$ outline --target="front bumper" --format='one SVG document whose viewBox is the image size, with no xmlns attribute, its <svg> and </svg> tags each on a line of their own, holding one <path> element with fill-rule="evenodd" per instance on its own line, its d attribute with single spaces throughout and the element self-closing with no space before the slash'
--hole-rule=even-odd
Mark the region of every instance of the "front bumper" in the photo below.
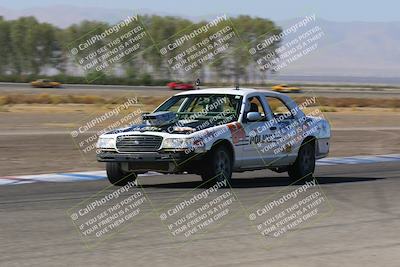
<svg viewBox="0 0 400 267">
<path fill-rule="evenodd" d="M 157 161 L 164 162 L 177 162 L 185 160 L 196 155 L 192 154 L 194 153 L 188 154 L 183 153 L 185 152 L 179 153 L 172 153 L 152 152 L 148 152 L 126 153 L 121 153 L 105 151 L 101 151 L 97 156 L 97 160 L 100 162 L 153 162 Z"/>
<path fill-rule="evenodd" d="M 117 162 L 122 163 L 126 165 L 128 169 L 132 170 L 155 171 L 174 172 L 178 172 L 183 170 L 187 170 L 188 166 L 192 165 L 196 165 L 196 163 L 204 157 L 204 153 L 191 153 L 187 154 L 183 152 L 148 152 L 126 153 L 121 153 L 106 151 L 101 151 L 97 156 L 97 160 L 100 162 Z"/>
</svg>

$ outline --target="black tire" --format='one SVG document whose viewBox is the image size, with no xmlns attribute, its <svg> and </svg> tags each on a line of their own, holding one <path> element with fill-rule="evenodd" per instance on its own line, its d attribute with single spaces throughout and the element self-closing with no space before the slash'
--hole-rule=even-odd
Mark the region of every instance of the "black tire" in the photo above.
<svg viewBox="0 0 400 267">
<path fill-rule="evenodd" d="M 108 180 L 109 180 L 111 184 L 118 186 L 123 186 L 127 184 L 129 182 L 134 182 L 136 179 L 137 175 L 134 173 L 130 173 L 124 172 L 121 168 L 121 167 L 120 163 L 116 162 L 107 162 L 106 165 L 106 169 Z"/>
<path fill-rule="evenodd" d="M 308 180 L 312 179 L 315 168 L 315 164 L 316 160 L 315 157 L 315 153 L 314 142 L 310 141 L 302 144 L 299 150 L 297 158 L 293 165 L 289 166 L 288 171 L 289 177 L 294 181 L 301 179 Z"/>
<path fill-rule="evenodd" d="M 214 148 L 209 152 L 204 161 L 203 167 L 203 171 L 201 175 L 203 181 L 212 183 L 221 182 L 226 179 L 230 185 L 231 181 L 233 164 L 233 159 L 231 154 L 227 148 L 223 145 L 219 145 Z"/>
</svg>

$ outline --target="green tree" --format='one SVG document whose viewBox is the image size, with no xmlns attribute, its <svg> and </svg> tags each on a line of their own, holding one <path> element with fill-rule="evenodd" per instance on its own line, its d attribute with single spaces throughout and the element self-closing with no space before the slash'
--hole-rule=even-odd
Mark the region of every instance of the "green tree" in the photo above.
<svg viewBox="0 0 400 267">
<path fill-rule="evenodd" d="M 10 24 L 9 22 L 4 20 L 0 15 L 0 74 L 5 74 L 5 73 L 9 68 L 10 63 L 12 58 L 11 53 L 11 48 L 9 40 L 10 38 Z"/>
</svg>

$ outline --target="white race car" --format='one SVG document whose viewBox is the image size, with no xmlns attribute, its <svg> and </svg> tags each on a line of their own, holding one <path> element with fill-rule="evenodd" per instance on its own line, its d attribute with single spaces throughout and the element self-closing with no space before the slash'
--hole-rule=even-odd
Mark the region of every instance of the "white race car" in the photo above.
<svg viewBox="0 0 400 267">
<path fill-rule="evenodd" d="M 268 169 L 278 172 L 287 172 L 292 179 L 311 178 L 315 168 L 315 160 L 328 156 L 330 137 L 330 125 L 324 118 L 317 116 L 306 116 L 303 111 L 308 102 L 298 105 L 289 97 L 277 92 L 248 89 L 216 88 L 183 92 L 171 97 L 163 103 L 152 113 L 142 115 L 143 123 L 109 132 L 100 136 L 97 145 L 98 150 L 97 159 L 101 162 L 106 162 L 107 177 L 113 185 L 124 185 L 135 180 L 138 174 L 153 171 L 165 173 L 180 173 L 184 172 L 201 175 L 203 181 L 231 181 L 232 172 L 239 172 L 262 169 Z"/>
</svg>

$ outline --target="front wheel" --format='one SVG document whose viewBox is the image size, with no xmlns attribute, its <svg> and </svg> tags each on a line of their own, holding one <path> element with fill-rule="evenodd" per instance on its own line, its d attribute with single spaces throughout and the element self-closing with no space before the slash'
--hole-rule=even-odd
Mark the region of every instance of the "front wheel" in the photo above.
<svg viewBox="0 0 400 267">
<path fill-rule="evenodd" d="M 307 180 L 312 178 L 315 168 L 315 161 L 316 163 L 315 155 L 315 151 L 313 142 L 310 142 L 302 144 L 299 150 L 297 158 L 294 164 L 290 166 L 289 165 L 288 173 L 290 178 L 295 181 L 301 179 L 305 179 Z"/>
<path fill-rule="evenodd" d="M 214 183 L 219 182 L 223 182 L 225 179 L 229 183 L 231 182 L 233 162 L 232 156 L 231 155 L 226 147 L 221 145 L 212 149 L 207 156 L 204 162 L 203 168 L 202 179 L 204 182 L 213 181 Z"/>
<path fill-rule="evenodd" d="M 124 172 L 121 167 L 121 164 L 117 162 L 107 162 L 106 165 L 106 171 L 108 179 L 109 180 L 111 184 L 118 186 L 123 186 L 127 184 L 129 182 L 134 182 L 136 179 L 137 175 L 134 173 Z"/>
</svg>

